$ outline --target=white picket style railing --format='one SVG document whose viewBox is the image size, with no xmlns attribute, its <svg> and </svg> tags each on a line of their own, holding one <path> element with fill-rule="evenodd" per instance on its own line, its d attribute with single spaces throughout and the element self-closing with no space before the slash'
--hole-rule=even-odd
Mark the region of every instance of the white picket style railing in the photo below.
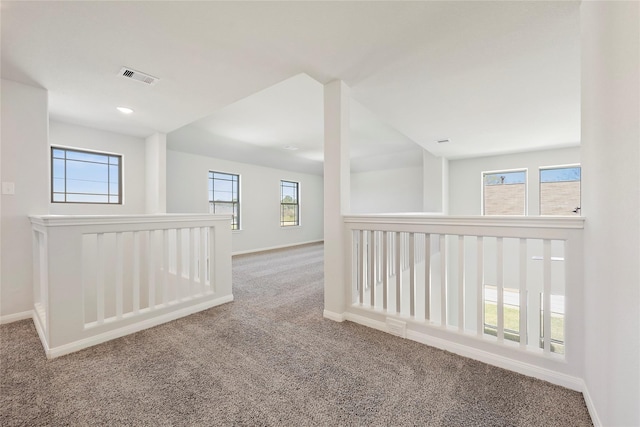
<svg viewBox="0 0 640 427">
<path fill-rule="evenodd" d="M 56 357 L 233 300 L 231 281 L 231 239 L 230 216 L 205 214 L 165 214 L 159 215 L 101 216 L 32 216 L 34 272 L 34 322 L 48 357 Z"/>
<path fill-rule="evenodd" d="M 575 389 L 581 389 L 579 378 L 583 357 L 582 268 L 582 230 L 585 219 L 578 217 L 465 217 L 403 214 L 399 215 L 350 215 L 344 217 L 346 232 L 347 300 L 346 319 L 544 379 Z"/>
</svg>

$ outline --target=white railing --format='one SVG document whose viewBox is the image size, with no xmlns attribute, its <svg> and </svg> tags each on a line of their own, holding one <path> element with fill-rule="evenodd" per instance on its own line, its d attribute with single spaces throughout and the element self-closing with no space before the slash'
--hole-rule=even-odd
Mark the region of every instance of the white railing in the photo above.
<svg viewBox="0 0 640 427">
<path fill-rule="evenodd" d="M 233 300 L 231 285 L 231 233 L 229 216 L 204 214 L 184 215 L 160 215 L 106 216 L 32 216 L 34 268 L 34 320 L 48 357 L 55 357 L 193 313 Z"/>
<path fill-rule="evenodd" d="M 529 374 L 532 366 L 536 376 L 577 389 L 582 362 L 583 343 L 582 332 L 582 231 L 584 219 L 576 217 L 455 217 L 423 215 L 353 215 L 344 217 L 347 240 L 347 319 L 468 356 Z"/>
</svg>

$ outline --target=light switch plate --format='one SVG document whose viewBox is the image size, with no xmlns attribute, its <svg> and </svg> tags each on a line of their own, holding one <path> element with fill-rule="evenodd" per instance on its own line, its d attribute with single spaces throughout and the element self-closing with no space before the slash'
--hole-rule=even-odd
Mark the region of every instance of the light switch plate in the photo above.
<svg viewBox="0 0 640 427">
<path fill-rule="evenodd" d="M 14 195 L 15 193 L 15 184 L 12 182 L 2 182 L 2 194 L 7 195 Z"/>
</svg>

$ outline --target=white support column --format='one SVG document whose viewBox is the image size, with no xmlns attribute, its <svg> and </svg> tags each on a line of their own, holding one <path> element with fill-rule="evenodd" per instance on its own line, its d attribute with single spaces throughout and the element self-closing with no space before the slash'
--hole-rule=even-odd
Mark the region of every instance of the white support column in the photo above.
<svg viewBox="0 0 640 427">
<path fill-rule="evenodd" d="M 146 166 L 145 171 L 146 175 L 146 214 L 166 213 L 166 134 L 160 133 L 156 133 L 146 138 Z"/>
<path fill-rule="evenodd" d="M 345 264 L 345 235 L 342 215 L 350 212 L 350 168 L 349 145 L 349 88 L 341 81 L 334 81 L 325 85 L 324 92 L 324 231 L 324 297 L 325 301 L 324 316 L 333 320 L 342 321 L 344 317 L 347 286 L 349 286 L 350 275 Z"/>
<path fill-rule="evenodd" d="M 640 317 L 637 310 L 640 305 L 640 222 L 637 215 L 640 210 L 640 143 L 640 10 L 640 3 L 633 1 L 583 1 L 580 5 L 581 49 L 581 160 L 583 167 L 582 215 L 587 218 L 584 234 L 584 283 L 580 283 L 584 293 L 584 318 L 581 325 L 584 332 L 585 347 L 582 353 L 584 360 L 585 399 L 595 425 L 640 425 Z M 572 315 L 572 305 L 567 304 L 567 318 Z M 567 247 L 567 252 L 570 256 L 574 249 Z M 574 280 L 567 276 L 568 285 Z"/>
</svg>

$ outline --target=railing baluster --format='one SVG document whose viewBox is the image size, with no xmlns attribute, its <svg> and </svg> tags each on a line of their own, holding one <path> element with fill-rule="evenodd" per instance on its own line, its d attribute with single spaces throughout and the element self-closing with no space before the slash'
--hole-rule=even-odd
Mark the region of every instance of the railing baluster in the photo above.
<svg viewBox="0 0 640 427">
<path fill-rule="evenodd" d="M 388 232 L 383 230 L 382 235 L 382 267 L 383 305 L 383 310 L 387 311 L 388 307 L 388 280 L 389 276 L 388 267 Z"/>
<path fill-rule="evenodd" d="M 464 241 L 464 235 L 459 235 L 458 238 L 458 327 L 459 331 L 464 331 L 465 303 L 465 282 Z"/>
<path fill-rule="evenodd" d="M 196 235 L 195 228 L 191 227 L 189 229 L 189 256 L 188 260 L 189 264 L 189 296 L 192 297 L 195 295 L 195 281 L 196 263 L 196 259 L 195 252 L 196 254 L 195 237 Z"/>
<path fill-rule="evenodd" d="M 96 254 L 97 258 L 96 279 L 97 279 L 96 286 L 96 293 L 97 323 L 100 324 L 104 323 L 104 304 L 105 296 L 104 281 L 105 271 L 104 264 L 105 260 L 104 253 L 104 245 L 103 241 L 104 237 L 103 233 L 99 233 L 96 235 L 97 249 Z"/>
<path fill-rule="evenodd" d="M 207 262 L 205 242 L 206 242 L 206 227 L 200 227 L 200 233 L 199 246 L 200 248 L 198 256 L 199 268 L 199 277 L 200 291 L 204 296 L 206 284 L 206 262 Z"/>
<path fill-rule="evenodd" d="M 375 253 L 376 259 L 375 263 L 376 267 L 376 279 L 375 283 L 376 287 L 376 302 L 378 306 L 382 307 L 383 292 L 381 287 L 383 282 L 382 279 L 382 273 L 384 261 L 383 260 L 383 231 L 374 231 L 375 237 Z"/>
<path fill-rule="evenodd" d="M 504 277 L 503 238 L 498 236 L 496 244 L 497 244 L 496 266 L 497 288 L 497 337 L 499 342 L 502 342 L 504 338 Z"/>
<path fill-rule="evenodd" d="M 176 245 L 175 249 L 176 259 L 175 284 L 175 300 L 178 301 L 182 300 L 183 296 L 184 296 L 182 286 L 183 288 L 182 265 L 182 229 L 176 227 Z"/>
<path fill-rule="evenodd" d="M 116 250 L 116 266 L 115 271 L 116 289 L 116 317 L 121 320 L 123 313 L 123 273 L 124 275 L 123 266 L 124 259 L 123 254 L 123 243 L 122 241 L 123 237 L 121 232 L 117 232 L 119 233 L 115 233 L 116 243 L 115 252 Z"/>
<path fill-rule="evenodd" d="M 357 245 L 358 249 L 358 282 L 359 298 L 358 303 L 362 305 L 364 302 L 365 275 L 364 272 L 364 256 L 365 252 L 364 241 L 364 230 L 358 230 L 358 241 Z"/>
<path fill-rule="evenodd" d="M 441 326 L 447 326 L 447 260 L 446 239 L 446 235 L 440 234 L 439 238 L 440 248 L 440 258 L 441 286 Z"/>
<path fill-rule="evenodd" d="M 425 234 L 424 258 L 425 266 L 424 296 L 425 312 L 425 320 L 430 320 L 430 313 L 431 281 L 431 234 Z"/>
<path fill-rule="evenodd" d="M 162 297 L 164 305 L 167 305 L 169 300 L 168 297 L 168 285 L 170 265 L 169 260 L 169 230 L 164 228 L 163 233 L 163 291 L 163 295 Z"/>
<path fill-rule="evenodd" d="M 405 271 L 409 269 L 409 250 L 408 246 L 409 238 L 409 233 L 404 232 L 406 233 L 402 233 L 402 247 L 403 245 L 402 252 L 401 251 L 403 258 L 402 265 L 403 271 Z"/>
<path fill-rule="evenodd" d="M 148 306 L 150 310 L 155 310 L 155 291 L 156 285 L 155 278 L 156 280 L 155 261 L 155 249 L 156 251 L 155 243 L 155 230 L 149 230 L 148 235 L 147 246 L 148 268 Z"/>
<path fill-rule="evenodd" d="M 522 238 L 520 239 L 519 254 L 520 255 L 519 262 L 519 271 L 520 275 L 519 286 L 519 335 L 521 348 L 525 348 L 527 344 L 527 239 Z"/>
<path fill-rule="evenodd" d="M 483 336 L 484 332 L 484 314 L 485 298 L 484 275 L 484 250 L 483 237 L 478 235 L 477 240 L 477 336 Z"/>
<path fill-rule="evenodd" d="M 399 314 L 401 313 L 401 287 L 402 279 L 401 256 L 401 247 L 402 249 L 400 232 L 395 232 L 395 259 L 396 281 L 395 287 L 396 309 L 396 313 Z"/>
<path fill-rule="evenodd" d="M 409 254 L 408 258 L 409 266 L 409 306 L 410 316 L 413 317 L 415 316 L 415 297 L 416 275 L 415 262 L 416 258 L 415 249 L 415 238 L 414 233 L 409 233 L 408 246 L 409 244 Z"/>
<path fill-rule="evenodd" d="M 382 231 L 375 231 L 376 237 L 376 286 L 381 285 L 382 283 L 382 276 L 383 254 L 383 245 L 382 241 L 383 233 Z"/>
<path fill-rule="evenodd" d="M 132 307 L 135 314 L 139 314 L 140 304 L 140 235 L 139 231 L 133 231 L 133 272 Z"/>
<path fill-rule="evenodd" d="M 551 253 L 551 241 L 547 239 L 544 240 L 543 261 L 543 317 L 544 353 L 550 353 L 551 333 Z"/>
<path fill-rule="evenodd" d="M 370 305 L 373 309 L 375 306 L 375 291 L 376 289 L 375 272 L 376 265 L 375 260 L 375 236 L 374 231 L 368 230 L 368 247 L 369 251 L 368 260 L 368 273 L 369 279 L 370 301 Z"/>
<path fill-rule="evenodd" d="M 351 299 L 351 304 L 357 304 L 359 300 L 359 282 L 358 275 L 359 277 L 358 267 L 359 249 L 358 236 L 359 230 L 352 230 L 349 234 L 350 240 L 350 250 L 351 262 L 350 266 L 351 278 L 351 293 L 350 291 Z"/>
<path fill-rule="evenodd" d="M 216 243 L 215 234 L 215 227 L 209 227 L 209 275 L 210 279 L 209 284 L 210 282 L 211 291 L 215 293 L 217 289 L 217 285 L 215 277 L 215 247 Z"/>
<path fill-rule="evenodd" d="M 398 266 L 401 271 L 403 270 L 404 266 L 404 238 L 403 233 L 399 232 L 397 233 L 398 237 L 396 240 L 397 245 L 396 250 L 398 252 L 399 258 L 399 262 Z"/>
</svg>

